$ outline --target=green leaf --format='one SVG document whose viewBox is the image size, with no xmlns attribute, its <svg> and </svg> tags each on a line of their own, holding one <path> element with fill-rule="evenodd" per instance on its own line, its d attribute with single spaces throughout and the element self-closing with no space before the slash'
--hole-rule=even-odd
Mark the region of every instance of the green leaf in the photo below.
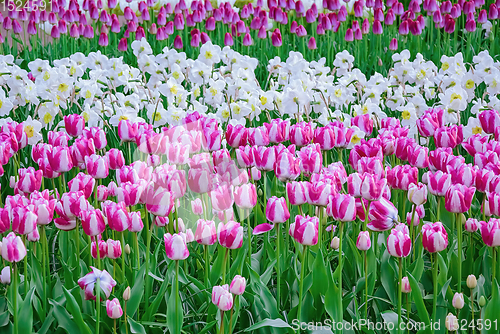
<svg viewBox="0 0 500 334">
<path fill-rule="evenodd" d="M 63 290 L 66 297 L 66 308 L 73 317 L 73 319 L 75 322 L 79 327 L 82 333 L 90 334 L 92 333 L 90 329 L 86 323 L 84 322 L 80 308 L 77 303 L 74 297 L 67 289 L 63 287 Z"/>
<path fill-rule="evenodd" d="M 144 292 L 144 282 L 145 266 L 142 266 L 136 277 L 134 286 L 131 290 L 131 296 L 127 304 L 127 314 L 129 317 L 133 316 L 138 308 Z"/>
<path fill-rule="evenodd" d="M 19 322 L 19 333 L 33 333 L 33 309 L 31 304 L 35 288 L 36 287 L 32 287 L 28 292 L 25 299 L 20 306 L 20 311 L 18 316 Z"/>
<path fill-rule="evenodd" d="M 130 332 L 134 334 L 137 333 L 142 334 L 146 334 L 146 332 L 143 326 L 139 323 L 134 320 L 131 317 L 127 317 L 128 322 L 130 326 Z"/>
<path fill-rule="evenodd" d="M 175 275 L 172 284 L 172 292 L 169 297 L 168 301 L 167 310 L 167 325 L 169 329 L 171 334 L 180 334 L 182 329 L 183 315 L 182 304 L 180 299 L 180 295 L 176 295 L 175 290 Z"/>
<path fill-rule="evenodd" d="M 499 332 L 498 325 L 500 322 L 500 311 L 499 313 L 500 305 L 500 288 L 496 279 L 492 284 L 492 298 L 488 303 L 484 311 L 483 323 L 487 320 L 491 321 L 491 326 L 487 331 L 486 329 L 481 333 L 487 334 L 491 334 L 495 333 L 495 334 Z"/>
<path fill-rule="evenodd" d="M 253 331 L 259 329 L 263 327 L 282 328 L 287 328 L 289 332 L 294 333 L 292 326 L 291 326 L 287 323 L 281 319 L 265 319 L 245 329 L 245 332 Z"/>
<path fill-rule="evenodd" d="M 430 328 L 430 322 L 429 315 L 425 306 L 422 296 L 421 289 L 414 277 L 409 273 L 408 272 L 408 277 L 410 285 L 412 290 L 411 293 L 415 304 L 417 309 L 420 320 L 424 322 L 426 326 L 426 328 Z"/>
<path fill-rule="evenodd" d="M 49 303 L 53 305 L 53 313 L 58 323 L 59 327 L 61 327 L 67 331 L 68 333 L 75 334 L 80 333 L 80 330 L 78 326 L 71 318 L 70 314 L 66 311 L 66 309 L 54 300 L 50 299 L 49 298 Z"/>
</svg>

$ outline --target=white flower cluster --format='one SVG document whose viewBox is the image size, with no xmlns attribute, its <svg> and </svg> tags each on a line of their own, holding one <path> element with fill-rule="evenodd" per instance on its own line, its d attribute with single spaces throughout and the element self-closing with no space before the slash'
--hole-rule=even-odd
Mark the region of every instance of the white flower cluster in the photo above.
<svg viewBox="0 0 500 334">
<path fill-rule="evenodd" d="M 217 119 L 221 124 L 227 122 L 244 124 L 248 121 L 255 123 L 263 116 L 266 121 L 277 117 L 313 121 L 325 124 L 336 119 L 350 125 L 350 117 L 369 113 L 376 123 L 388 116 L 398 117 L 404 126 L 409 126 L 411 135 L 416 133 L 415 121 L 430 107 L 439 107 L 446 111 L 445 124 L 463 123 L 460 118 L 461 112 L 471 109 L 473 115 L 484 109 L 500 109 L 500 65 L 485 51 L 474 57 L 473 64 L 464 64 L 461 52 L 452 57 L 443 56 L 439 67 L 430 61 L 425 61 L 420 53 L 412 62 L 408 49 L 393 56 L 394 65 L 385 77 L 377 72 L 369 78 L 354 66 L 354 57 L 346 51 L 337 54 L 331 69 L 324 60 L 307 62 L 300 53 L 291 52 L 284 62 L 278 56 L 268 62 L 266 79 L 263 87 L 256 78 L 257 60 L 240 54 L 228 47 L 221 48 L 208 42 L 202 46 L 197 59 L 187 59 L 185 53 L 165 48 L 161 54 L 153 55 L 150 45 L 144 39 L 131 44 L 138 63 L 136 67 L 126 64 L 122 58 L 108 58 L 99 52 L 93 52 L 86 56 L 80 53 L 55 61 L 52 67 L 47 60 L 38 59 L 28 64 L 30 73 L 16 65 L 12 56 L 0 56 L 0 117 L 0 125 L 16 115 L 25 115 L 25 125 L 30 125 L 30 144 L 36 143 L 42 137 L 38 134 L 42 128 L 52 130 L 63 127 L 62 115 L 78 112 L 83 115 L 89 126 L 117 126 L 120 120 L 147 121 L 155 127 L 180 124 L 185 116 L 194 111 Z M 477 117 L 471 117 L 464 132 L 466 138 L 471 135 L 478 123 Z"/>
</svg>

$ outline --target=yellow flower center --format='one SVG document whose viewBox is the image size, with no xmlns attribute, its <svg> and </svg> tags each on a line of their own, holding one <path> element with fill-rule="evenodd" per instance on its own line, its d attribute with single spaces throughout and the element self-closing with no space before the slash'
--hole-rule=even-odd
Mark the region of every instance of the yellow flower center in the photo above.
<svg viewBox="0 0 500 334">
<path fill-rule="evenodd" d="M 123 115 L 122 114 L 119 118 L 119 121 L 124 120 L 128 120 L 128 117 Z"/>
<path fill-rule="evenodd" d="M 85 96 L 86 99 L 89 99 L 92 95 L 90 91 L 91 90 L 87 90 Z"/>
<path fill-rule="evenodd" d="M 82 115 L 85 121 L 88 122 L 89 118 L 89 114 L 87 112 L 83 112 Z"/>
<path fill-rule="evenodd" d="M 447 71 L 445 70 L 449 69 L 450 66 L 448 62 L 444 62 L 442 65 L 441 69 L 444 71 Z"/>
<path fill-rule="evenodd" d="M 174 95 L 177 95 L 178 91 L 177 86 L 173 85 L 175 86 L 173 86 L 170 88 L 170 92 Z"/>
<path fill-rule="evenodd" d="M 205 56 L 206 59 L 212 59 L 213 55 L 211 51 L 206 51 Z"/>
<path fill-rule="evenodd" d="M 351 137 L 351 142 L 354 144 L 356 144 L 360 142 L 361 138 L 359 136 L 355 135 L 353 135 L 352 139 Z"/>
<path fill-rule="evenodd" d="M 408 110 L 404 110 L 402 113 L 402 118 L 406 120 L 409 120 L 411 118 L 411 114 Z"/>
<path fill-rule="evenodd" d="M 474 81 L 471 79 L 470 79 L 466 81 L 466 88 L 469 89 L 473 88 L 474 86 Z"/>
<path fill-rule="evenodd" d="M 51 122 L 53 118 L 53 117 L 50 113 L 46 113 L 43 118 L 45 124 L 47 124 Z"/>
<path fill-rule="evenodd" d="M 212 86 L 209 90 L 213 97 L 215 97 L 215 96 L 217 93 L 218 92 L 217 89 L 216 89 L 213 87 Z"/>
<path fill-rule="evenodd" d="M 264 105 L 267 103 L 267 97 L 263 96 L 261 96 L 260 99 L 261 104 Z"/>
<path fill-rule="evenodd" d="M 342 94 L 342 93 L 341 89 L 336 89 L 335 92 L 335 96 L 338 98 L 340 98 Z"/>
<path fill-rule="evenodd" d="M 453 93 L 451 96 L 451 102 L 452 102 L 458 99 L 458 100 L 462 100 L 462 99 L 461 95 L 457 94 L 458 93 Z"/>
<path fill-rule="evenodd" d="M 158 112 L 155 113 L 154 121 L 160 121 L 162 118 L 161 114 Z"/>
<path fill-rule="evenodd" d="M 224 110 L 223 112 L 222 110 L 222 117 L 225 119 L 229 118 L 230 114 L 228 110 Z"/>
<path fill-rule="evenodd" d="M 74 75 L 76 73 L 76 69 L 73 65 L 70 69 L 70 75 Z"/>
<path fill-rule="evenodd" d="M 34 127 L 32 125 L 29 125 L 25 126 L 24 130 L 28 138 L 30 138 L 34 136 Z"/>
<path fill-rule="evenodd" d="M 474 127 L 472 128 L 472 132 L 474 135 L 477 134 L 481 134 L 482 132 L 482 128 L 479 126 Z"/>
<path fill-rule="evenodd" d="M 58 90 L 61 92 L 66 92 L 68 90 L 69 86 L 69 85 L 65 83 L 61 83 L 60 85 L 59 83 Z"/>
<path fill-rule="evenodd" d="M 178 71 L 176 71 L 172 73 L 172 75 L 176 80 L 179 79 L 180 75 Z"/>
<path fill-rule="evenodd" d="M 46 82 L 50 77 L 50 76 L 49 72 L 45 72 L 43 76 L 43 78 Z"/>
</svg>

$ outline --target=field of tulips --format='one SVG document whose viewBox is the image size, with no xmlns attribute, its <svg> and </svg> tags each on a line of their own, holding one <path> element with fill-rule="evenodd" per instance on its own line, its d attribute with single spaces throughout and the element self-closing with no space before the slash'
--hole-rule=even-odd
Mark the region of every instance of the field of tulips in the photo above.
<svg viewBox="0 0 500 334">
<path fill-rule="evenodd" d="M 260 0 L 249 2 L 99 0 L 7 1 L 0 4 L 0 201 L 0 333 L 140 334 L 347 333 L 474 333 L 500 334 L 500 88 L 499 1 L 377 0 L 338 1 Z"/>
</svg>

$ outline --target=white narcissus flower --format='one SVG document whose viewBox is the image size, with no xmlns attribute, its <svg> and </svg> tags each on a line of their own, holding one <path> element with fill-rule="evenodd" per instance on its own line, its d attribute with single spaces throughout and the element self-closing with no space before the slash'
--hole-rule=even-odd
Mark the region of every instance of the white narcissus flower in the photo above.
<svg viewBox="0 0 500 334">
<path fill-rule="evenodd" d="M 28 115 L 28 119 L 22 123 L 23 125 L 24 130 L 27 136 L 29 145 L 34 145 L 38 143 L 42 138 L 41 132 L 40 132 L 42 128 L 42 124 L 37 120 L 33 120 L 30 115 L 29 117 Z"/>
</svg>

